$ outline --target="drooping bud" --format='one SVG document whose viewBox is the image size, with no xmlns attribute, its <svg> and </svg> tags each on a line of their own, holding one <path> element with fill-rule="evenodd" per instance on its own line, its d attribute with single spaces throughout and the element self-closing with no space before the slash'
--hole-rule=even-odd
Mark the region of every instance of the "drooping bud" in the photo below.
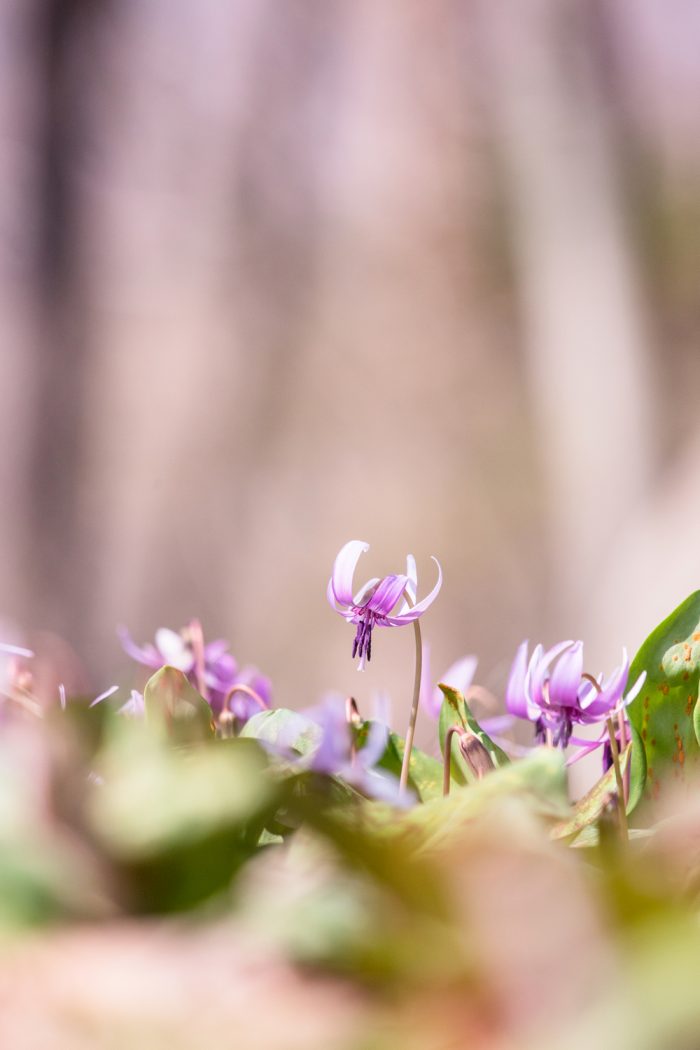
<svg viewBox="0 0 700 1050">
<path fill-rule="evenodd" d="M 469 730 L 464 730 L 458 734 L 458 741 L 460 753 L 469 766 L 477 780 L 481 780 L 485 775 L 493 770 L 493 764 L 488 751 L 479 738 Z"/>
</svg>

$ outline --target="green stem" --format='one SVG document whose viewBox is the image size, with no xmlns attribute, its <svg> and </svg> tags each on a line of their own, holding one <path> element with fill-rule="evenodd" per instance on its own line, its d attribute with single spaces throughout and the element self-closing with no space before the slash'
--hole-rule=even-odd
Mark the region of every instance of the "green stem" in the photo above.
<svg viewBox="0 0 700 1050">
<path fill-rule="evenodd" d="M 407 787 L 411 753 L 413 745 L 418 708 L 422 673 L 422 642 L 419 621 L 417 617 L 413 622 L 415 635 L 416 655 L 413 697 L 405 743 L 400 779 L 400 791 L 403 795 Z"/>
<path fill-rule="evenodd" d="M 610 740 L 611 753 L 617 789 L 617 803 L 621 835 L 624 842 L 629 839 L 624 787 L 619 758 L 619 754 L 615 727 L 612 718 L 608 718 L 606 722 Z"/>
<path fill-rule="evenodd" d="M 445 738 L 443 760 L 443 798 L 449 795 L 451 779 L 451 754 L 452 738 L 455 733 L 460 731 L 460 726 L 453 725 L 448 728 Z"/>
</svg>

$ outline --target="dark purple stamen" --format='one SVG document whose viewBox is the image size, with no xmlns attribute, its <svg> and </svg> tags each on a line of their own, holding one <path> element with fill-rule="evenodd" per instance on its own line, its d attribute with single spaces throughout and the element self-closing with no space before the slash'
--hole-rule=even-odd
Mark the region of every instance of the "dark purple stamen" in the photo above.
<svg viewBox="0 0 700 1050">
<path fill-rule="evenodd" d="M 572 735 L 573 725 L 570 710 L 561 709 L 552 713 L 553 717 L 547 722 L 541 717 L 535 723 L 535 743 L 540 744 L 546 743 L 548 730 L 552 733 L 551 742 L 554 747 L 566 748 Z"/>
<path fill-rule="evenodd" d="M 370 613 L 367 618 L 363 618 L 358 621 L 356 635 L 353 643 L 352 658 L 358 656 L 361 659 L 366 656 L 367 661 L 371 661 L 371 647 L 372 631 L 374 624 L 373 618 Z"/>
</svg>

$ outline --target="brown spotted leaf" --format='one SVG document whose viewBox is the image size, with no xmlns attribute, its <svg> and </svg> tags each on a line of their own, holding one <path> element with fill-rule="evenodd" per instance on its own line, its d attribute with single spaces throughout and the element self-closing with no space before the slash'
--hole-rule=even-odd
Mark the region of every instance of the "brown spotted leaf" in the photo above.
<svg viewBox="0 0 700 1050">
<path fill-rule="evenodd" d="M 629 680 L 632 684 L 643 670 L 648 675 L 641 692 L 628 709 L 630 720 L 639 733 L 645 749 L 647 770 L 644 799 L 657 799 L 668 784 L 685 780 L 689 774 L 700 774 L 700 747 L 694 721 L 700 675 L 700 591 L 696 591 L 651 633 L 638 652 L 632 664 Z"/>
</svg>

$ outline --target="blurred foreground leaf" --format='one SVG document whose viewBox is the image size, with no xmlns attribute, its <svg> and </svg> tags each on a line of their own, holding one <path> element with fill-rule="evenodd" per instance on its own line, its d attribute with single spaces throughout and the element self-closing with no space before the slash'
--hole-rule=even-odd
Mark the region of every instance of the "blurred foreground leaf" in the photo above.
<svg viewBox="0 0 700 1050">
<path fill-rule="evenodd" d="M 157 671 L 149 679 L 145 687 L 144 698 L 147 719 L 152 725 L 162 729 L 175 743 L 182 744 L 194 743 L 212 738 L 214 734 L 211 707 L 191 684 L 182 671 L 166 665 Z"/>
<path fill-rule="evenodd" d="M 283 786 L 265 774 L 267 760 L 254 741 L 227 740 L 186 750 L 170 748 L 141 725 L 124 722 L 101 762 L 99 783 L 92 785 L 87 803 L 87 818 L 93 834 L 117 868 L 130 906 L 137 910 L 164 911 L 189 907 L 226 886 L 243 862 L 254 853 L 260 833 L 280 801 Z"/>
</svg>

